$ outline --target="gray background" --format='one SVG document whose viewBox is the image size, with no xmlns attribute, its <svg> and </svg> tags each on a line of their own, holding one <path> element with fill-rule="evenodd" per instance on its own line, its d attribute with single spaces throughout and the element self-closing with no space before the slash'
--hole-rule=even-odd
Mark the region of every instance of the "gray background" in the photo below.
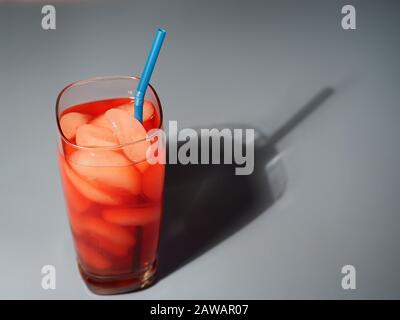
<svg viewBox="0 0 400 320">
<path fill-rule="evenodd" d="M 82 1 L 53 1 L 57 10 L 57 30 L 44 32 L 41 28 L 41 3 L 32 1 L 0 2 L 0 104 L 1 108 L 0 143 L 1 156 L 0 177 L 0 298 L 99 298 L 86 289 L 77 271 L 65 211 L 56 158 L 57 135 L 54 116 L 56 94 L 69 82 L 99 75 L 140 74 L 155 29 L 161 25 L 169 31 L 152 81 L 162 99 L 166 120 L 178 120 L 179 127 L 212 125 L 230 121 L 257 125 L 267 134 L 271 133 L 323 88 L 329 86 L 334 88 L 334 94 L 278 144 L 287 177 L 287 189 L 279 201 L 233 235 L 165 277 L 155 286 L 145 291 L 107 298 L 130 299 L 167 298 L 400 298 L 399 256 L 400 190 L 399 167 L 400 163 L 399 50 L 399 1 L 349 1 L 357 8 L 357 31 L 344 31 L 340 26 L 342 1 L 159 1 Z M 57 269 L 57 289 L 46 291 L 41 288 L 41 266 L 52 263 Z M 346 291 L 341 288 L 341 266 L 351 264 L 357 268 L 357 290 Z"/>
</svg>

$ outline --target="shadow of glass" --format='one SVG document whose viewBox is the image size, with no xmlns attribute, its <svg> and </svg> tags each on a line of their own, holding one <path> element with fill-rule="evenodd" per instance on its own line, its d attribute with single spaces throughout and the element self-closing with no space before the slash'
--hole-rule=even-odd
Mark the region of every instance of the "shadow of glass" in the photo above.
<svg viewBox="0 0 400 320">
<path fill-rule="evenodd" d="M 265 136 L 260 130 L 255 129 L 255 146 L 254 169 L 253 173 L 249 175 L 235 175 L 236 164 L 206 165 L 196 164 L 180 165 L 182 164 L 166 165 L 165 191 L 163 221 L 160 238 L 159 261 L 159 278 L 165 277 L 202 254 L 245 226 L 274 204 L 285 191 L 286 179 L 283 164 L 274 144 L 326 100 L 334 91 L 330 88 L 325 88 L 320 92 L 286 123 L 270 137 Z M 223 124 L 212 128 L 238 128 L 245 129 L 251 127 L 243 125 Z M 221 149 L 221 159 L 223 159 L 223 150 Z M 212 151 L 210 147 L 210 159 Z"/>
</svg>

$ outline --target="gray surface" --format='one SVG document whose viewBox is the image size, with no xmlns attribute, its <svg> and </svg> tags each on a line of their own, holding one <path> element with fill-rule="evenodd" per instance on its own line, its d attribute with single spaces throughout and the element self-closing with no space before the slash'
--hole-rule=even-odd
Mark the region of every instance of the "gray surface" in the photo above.
<svg viewBox="0 0 400 320">
<path fill-rule="evenodd" d="M 0 178 L 1 213 L 0 218 L 0 298 L 98 298 L 86 289 L 78 274 L 65 212 L 56 159 L 56 130 L 53 111 L 56 96 L 61 88 L 72 81 L 98 75 L 140 73 L 155 27 L 164 26 L 169 33 L 152 82 L 161 96 L 167 120 L 179 120 L 179 127 L 218 124 L 228 121 L 256 124 L 269 134 L 324 87 L 331 86 L 335 89 L 334 95 L 279 143 L 288 180 L 287 189 L 282 198 L 255 220 L 227 239 L 161 280 L 157 285 L 145 291 L 116 297 L 126 299 L 167 298 L 400 298 L 399 256 L 400 190 L 399 167 L 400 162 L 399 53 L 399 5 L 394 1 L 350 1 L 357 9 L 357 31 L 344 31 L 340 27 L 342 1 L 150 1 L 114 2 L 106 5 L 96 1 L 67 4 L 57 1 L 57 31 L 43 31 L 40 27 L 40 4 L 0 4 L 0 79 L 1 115 L 0 138 L 1 155 Z M 353 264 L 357 270 L 357 290 L 342 291 L 340 270 L 344 264 Z M 57 269 L 57 290 L 44 291 L 41 287 L 41 266 L 52 263 Z"/>
</svg>

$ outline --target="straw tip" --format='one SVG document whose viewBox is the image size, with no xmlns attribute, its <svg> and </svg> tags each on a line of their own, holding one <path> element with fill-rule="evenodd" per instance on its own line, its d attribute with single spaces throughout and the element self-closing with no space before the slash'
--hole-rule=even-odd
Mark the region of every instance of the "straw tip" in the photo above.
<svg viewBox="0 0 400 320">
<path fill-rule="evenodd" d="M 157 32 L 164 34 L 166 34 L 166 30 L 162 28 L 158 28 Z"/>
</svg>

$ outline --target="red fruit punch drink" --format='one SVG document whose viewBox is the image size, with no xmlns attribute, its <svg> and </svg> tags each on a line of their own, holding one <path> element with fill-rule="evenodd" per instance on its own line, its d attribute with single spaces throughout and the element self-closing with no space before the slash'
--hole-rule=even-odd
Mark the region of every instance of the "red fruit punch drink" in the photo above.
<svg viewBox="0 0 400 320">
<path fill-rule="evenodd" d="M 162 128 L 162 114 L 160 102 L 154 89 L 150 86 L 147 91 L 143 108 L 143 124 L 133 118 L 134 109 L 132 95 L 138 79 L 130 77 L 107 77 L 75 82 L 64 89 L 58 96 L 56 110 L 60 138 L 59 151 L 59 159 L 62 181 L 70 224 L 74 240 L 79 270 L 88 287 L 97 294 L 110 294 L 138 290 L 149 286 L 154 282 L 157 266 L 157 255 L 162 209 L 162 200 L 164 185 L 164 163 L 149 163 L 146 158 L 146 152 L 153 140 L 147 139 L 149 130 Z M 166 152 L 160 143 L 156 152 Z"/>
</svg>

